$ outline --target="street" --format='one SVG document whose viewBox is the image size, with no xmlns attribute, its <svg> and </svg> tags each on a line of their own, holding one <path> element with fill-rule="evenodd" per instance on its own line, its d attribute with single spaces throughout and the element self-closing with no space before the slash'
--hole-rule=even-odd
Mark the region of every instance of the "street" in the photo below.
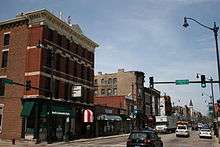
<svg viewBox="0 0 220 147">
<path fill-rule="evenodd" d="M 200 139 L 198 135 L 198 131 L 192 131 L 190 136 L 189 138 L 181 137 L 176 137 L 175 133 L 169 134 L 161 134 L 159 135 L 161 138 L 164 144 L 164 147 L 213 147 L 213 139 Z M 75 142 L 68 144 L 63 145 L 67 147 L 73 146 L 76 147 L 125 147 L 126 145 L 127 136 L 122 136 L 124 137 L 109 138 L 105 138 L 96 140 L 81 142 Z M 56 146 L 55 144 L 54 146 Z"/>
<path fill-rule="evenodd" d="M 37 147 L 46 146 L 57 147 L 61 146 L 66 147 L 112 147 L 125 147 L 128 136 L 129 135 L 117 135 L 115 136 L 111 136 L 103 137 L 88 139 L 82 139 L 76 140 L 69 142 L 61 142 L 49 144 L 45 143 L 35 144 L 32 142 L 16 142 L 16 145 L 11 145 L 11 142 L 8 142 L 0 141 L 0 146 L 14 146 L 23 147 L 25 146 L 30 147 L 39 146 Z M 214 146 L 214 138 L 212 139 L 200 139 L 198 135 L 198 131 L 192 131 L 190 136 L 189 138 L 181 137 L 176 137 L 175 133 L 169 134 L 161 134 L 159 135 L 164 143 L 164 147 L 216 147 L 219 145 L 215 144 Z"/>
</svg>

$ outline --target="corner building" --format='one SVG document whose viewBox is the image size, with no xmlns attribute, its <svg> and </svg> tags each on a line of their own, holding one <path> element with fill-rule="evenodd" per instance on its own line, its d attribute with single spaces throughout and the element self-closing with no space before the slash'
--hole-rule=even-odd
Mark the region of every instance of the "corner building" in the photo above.
<svg viewBox="0 0 220 147">
<path fill-rule="evenodd" d="M 84 121 L 84 111 L 93 112 L 93 100 L 94 60 L 94 54 L 95 48 L 99 46 L 83 34 L 79 26 L 65 22 L 48 11 L 44 9 L 42 10 L 19 14 L 14 18 L 6 21 L 0 22 L 0 47 L 1 51 L 0 56 L 0 126 L 0 138 L 11 139 L 13 138 L 18 139 L 22 138 L 31 139 L 35 139 L 38 141 L 45 141 L 49 140 L 58 141 L 66 139 L 72 139 L 77 136 L 80 137 L 84 135 L 85 129 L 90 128 L 90 135 L 92 135 L 93 123 Z M 26 80 L 30 80 L 32 88 L 28 90 L 23 86 L 16 84 L 5 84 L 4 79 L 6 78 L 12 80 L 17 83 L 25 85 Z"/>
</svg>

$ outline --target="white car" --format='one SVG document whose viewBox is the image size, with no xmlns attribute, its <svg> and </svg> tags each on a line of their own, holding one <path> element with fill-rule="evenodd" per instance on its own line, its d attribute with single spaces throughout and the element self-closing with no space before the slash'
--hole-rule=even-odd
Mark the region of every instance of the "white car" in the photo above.
<svg viewBox="0 0 220 147">
<path fill-rule="evenodd" d="M 202 128 L 199 132 L 199 137 L 202 138 L 202 137 L 206 138 L 210 138 L 211 140 L 212 136 L 212 133 L 210 129 L 204 129 Z"/>
<path fill-rule="evenodd" d="M 184 136 L 189 137 L 190 135 L 187 125 L 178 125 L 176 131 L 176 137 L 180 136 Z"/>
</svg>

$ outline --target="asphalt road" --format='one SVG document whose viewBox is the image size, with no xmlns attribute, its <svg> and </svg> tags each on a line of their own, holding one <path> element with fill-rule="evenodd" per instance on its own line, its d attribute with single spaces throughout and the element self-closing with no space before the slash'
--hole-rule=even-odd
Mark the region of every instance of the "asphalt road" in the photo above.
<svg viewBox="0 0 220 147">
<path fill-rule="evenodd" d="M 104 138 L 102 137 L 94 139 L 76 140 L 71 142 L 64 142 L 49 144 L 46 143 L 38 144 L 37 145 L 29 142 L 17 143 L 15 144 L 17 145 L 11 145 L 10 142 L 6 142 L 0 141 L 0 147 L 3 146 L 8 146 L 27 147 L 40 147 L 45 146 L 58 147 L 62 146 L 63 147 L 126 147 L 127 135 L 125 136 L 118 136 Z M 198 135 L 198 131 L 196 132 L 192 131 L 190 137 L 188 138 L 180 137 L 176 137 L 175 133 L 169 134 L 165 134 L 159 135 L 161 138 L 164 144 L 164 147 L 214 147 L 214 144 L 213 146 L 214 139 L 200 139 Z"/>
<path fill-rule="evenodd" d="M 174 132 L 173 134 L 160 135 L 163 141 L 164 145 L 164 147 L 213 147 L 213 144 L 214 140 L 212 139 L 200 139 L 198 135 L 199 132 L 197 131 L 192 131 L 189 138 L 183 137 L 176 137 Z"/>
<path fill-rule="evenodd" d="M 193 131 L 191 134 L 189 138 L 181 137 L 176 137 L 175 133 L 169 134 L 165 134 L 159 135 L 163 141 L 164 143 L 164 147 L 213 147 L 213 140 L 211 139 L 200 139 L 198 135 L 198 130 L 197 132 Z M 127 137 L 118 137 L 116 138 L 105 138 L 97 140 L 83 142 L 79 142 L 62 145 L 62 146 L 69 147 L 73 146 L 76 147 L 125 147 L 126 145 Z"/>
</svg>

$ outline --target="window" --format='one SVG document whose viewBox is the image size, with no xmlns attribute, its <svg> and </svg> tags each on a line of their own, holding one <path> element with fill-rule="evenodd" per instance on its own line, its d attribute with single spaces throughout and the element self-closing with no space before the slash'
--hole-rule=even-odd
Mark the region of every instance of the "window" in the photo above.
<svg viewBox="0 0 220 147">
<path fill-rule="evenodd" d="M 66 64 L 65 66 L 66 72 L 66 74 L 69 74 L 69 58 L 67 56 L 66 60 Z"/>
<path fill-rule="evenodd" d="M 48 89 L 48 92 L 45 92 L 45 96 L 48 97 L 50 96 L 49 90 L 50 92 L 50 86 L 51 78 L 47 77 L 46 76 L 44 83 L 44 87 L 47 91 Z"/>
<path fill-rule="evenodd" d="M 83 64 L 81 66 L 81 79 L 84 79 L 85 77 L 85 68 Z"/>
<path fill-rule="evenodd" d="M 112 79 L 110 77 L 108 80 L 108 84 L 112 84 Z"/>
<path fill-rule="evenodd" d="M 60 46 L 62 46 L 62 35 L 58 34 L 57 35 L 57 44 Z"/>
<path fill-rule="evenodd" d="M 10 45 L 9 44 L 10 38 L 10 34 L 8 33 L 6 34 L 4 34 L 4 46 Z"/>
<path fill-rule="evenodd" d="M 104 79 L 101 79 L 101 84 L 105 84 L 105 83 Z"/>
<path fill-rule="evenodd" d="M 53 30 L 49 29 L 48 32 L 48 39 L 49 41 L 53 41 L 53 37 L 54 35 Z"/>
<path fill-rule="evenodd" d="M 98 83 L 97 79 L 95 79 L 94 82 L 95 85 L 99 84 Z"/>
<path fill-rule="evenodd" d="M 55 80 L 55 92 L 54 90 L 55 94 L 54 97 L 57 99 L 59 99 L 59 82 L 60 84 L 59 80 Z"/>
<path fill-rule="evenodd" d="M 64 85 L 65 90 L 65 94 L 64 99 L 67 100 L 68 100 L 70 95 L 70 91 L 69 86 L 70 88 L 69 83 L 65 83 L 65 87 Z"/>
<path fill-rule="evenodd" d="M 101 95 L 105 95 L 105 89 L 101 89 Z"/>
<path fill-rule="evenodd" d="M 0 96 L 4 96 L 5 92 L 5 85 L 3 81 L 3 78 L 0 78 Z"/>
<path fill-rule="evenodd" d="M 46 50 L 46 66 L 51 67 L 52 67 L 52 51 L 50 50 Z"/>
<path fill-rule="evenodd" d="M 60 59 L 61 57 L 58 53 L 56 56 L 56 69 L 57 71 L 60 70 Z"/>
<path fill-rule="evenodd" d="M 78 63 L 74 62 L 74 76 L 77 76 L 77 64 Z"/>
<path fill-rule="evenodd" d="M 3 104 L 0 104 L 0 134 L 2 132 L 2 128 L 3 118 Z"/>
<path fill-rule="evenodd" d="M 8 59 L 8 50 L 4 50 L 2 53 L 2 63 L 1 67 L 3 68 L 7 67 Z"/>
<path fill-rule="evenodd" d="M 95 97 L 96 96 L 98 95 L 98 91 L 96 89 L 94 92 Z"/>
<path fill-rule="evenodd" d="M 117 95 L 117 88 L 114 88 L 113 91 L 113 95 Z"/>
<path fill-rule="evenodd" d="M 110 96 L 112 95 L 112 90 L 110 89 L 107 90 L 107 95 Z"/>
<path fill-rule="evenodd" d="M 113 80 L 113 84 L 117 84 L 117 78 L 114 78 Z"/>
</svg>

